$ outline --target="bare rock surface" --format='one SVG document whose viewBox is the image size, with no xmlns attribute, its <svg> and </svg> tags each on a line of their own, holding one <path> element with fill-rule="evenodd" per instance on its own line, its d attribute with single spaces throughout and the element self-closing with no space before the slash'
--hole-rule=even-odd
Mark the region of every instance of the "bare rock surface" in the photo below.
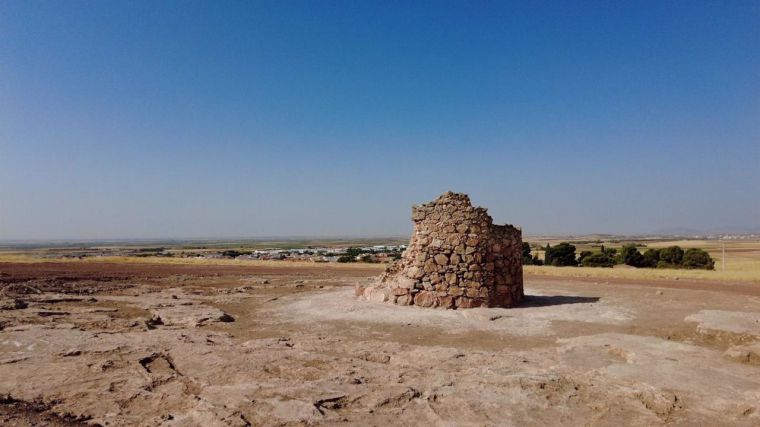
<svg viewBox="0 0 760 427">
<path fill-rule="evenodd" d="M 755 364 L 758 341 L 750 322 L 759 311 L 750 295 L 684 288 L 682 282 L 659 297 L 647 283 L 597 284 L 559 280 L 527 279 L 524 302 L 516 308 L 475 308 L 467 310 L 438 310 L 373 303 L 355 298 L 351 286 L 375 275 L 377 271 L 329 270 L 267 272 L 267 284 L 248 279 L 260 273 L 235 270 L 217 275 L 177 271 L 144 285 L 118 266 L 129 288 L 110 281 L 101 293 L 92 279 L 85 295 L 44 292 L 27 297 L 28 307 L 0 311 L 0 423 L 10 425 L 206 426 L 374 425 L 585 426 L 649 425 L 726 425 L 755 426 L 760 424 L 760 366 Z M 42 310 L 67 314 L 40 317 Z M 213 320 L 226 313 L 235 321 Z"/>
<path fill-rule="evenodd" d="M 723 357 L 742 363 L 753 365 L 760 366 L 760 343 L 753 343 L 753 344 L 733 346 L 726 350 Z"/>
<path fill-rule="evenodd" d="M 719 310 L 701 310 L 700 312 L 689 316 L 684 320 L 698 323 L 698 329 L 705 332 L 714 331 L 720 331 L 741 334 L 747 334 L 760 337 L 760 313 L 756 312 L 739 312 Z"/>
<path fill-rule="evenodd" d="M 305 317 L 321 321 L 340 321 L 382 323 L 415 327 L 429 327 L 438 328 L 453 333 L 477 330 L 500 332 L 505 334 L 526 336 L 551 334 L 553 321 L 583 322 L 607 324 L 626 324 L 635 318 L 635 311 L 606 301 L 599 301 L 595 298 L 578 298 L 558 296 L 551 297 L 539 295 L 540 291 L 531 291 L 527 298 L 525 306 L 513 309 L 497 308 L 475 308 L 468 310 L 438 310 L 430 312 L 419 307 L 404 308 L 392 305 L 380 305 L 367 301 L 353 299 L 350 290 L 342 289 L 295 299 L 282 309 L 278 309 L 280 315 L 295 321 L 299 318 Z M 572 303 L 554 305 L 552 301 L 572 301 Z"/>
<path fill-rule="evenodd" d="M 631 381 L 642 382 L 655 388 L 672 393 L 673 397 L 667 399 L 673 405 L 667 408 L 669 412 L 681 410 L 683 404 L 676 399 L 685 386 L 690 389 L 689 398 L 699 403 L 697 411 L 740 414 L 745 408 L 746 399 L 760 399 L 760 389 L 754 389 L 760 380 L 760 372 L 756 369 L 732 366 L 724 364 L 720 352 L 692 345 L 665 340 L 660 338 L 618 334 L 599 334 L 559 340 L 562 362 L 576 369 L 588 369 L 608 379 L 623 384 Z"/>
</svg>

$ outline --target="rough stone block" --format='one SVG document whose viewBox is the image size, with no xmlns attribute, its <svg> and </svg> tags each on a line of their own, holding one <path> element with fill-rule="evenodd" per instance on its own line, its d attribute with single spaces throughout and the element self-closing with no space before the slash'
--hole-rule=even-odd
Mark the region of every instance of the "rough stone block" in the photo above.
<svg viewBox="0 0 760 427">
<path fill-rule="evenodd" d="M 434 293 L 426 291 L 422 291 L 417 294 L 414 298 L 414 304 L 421 307 L 433 307 L 436 303 L 436 297 Z"/>
</svg>

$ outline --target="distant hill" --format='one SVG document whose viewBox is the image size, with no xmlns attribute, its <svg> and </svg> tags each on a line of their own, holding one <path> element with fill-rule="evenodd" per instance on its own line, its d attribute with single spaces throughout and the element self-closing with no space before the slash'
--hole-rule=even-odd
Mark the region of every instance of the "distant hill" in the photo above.
<svg viewBox="0 0 760 427">
<path fill-rule="evenodd" d="M 760 227 L 738 226 L 731 226 L 727 227 L 718 227 L 710 229 L 699 229 L 684 227 L 670 227 L 657 230 L 654 234 L 663 235 L 688 236 L 701 235 L 730 234 L 736 235 L 747 234 L 756 234 L 760 233 Z"/>
</svg>

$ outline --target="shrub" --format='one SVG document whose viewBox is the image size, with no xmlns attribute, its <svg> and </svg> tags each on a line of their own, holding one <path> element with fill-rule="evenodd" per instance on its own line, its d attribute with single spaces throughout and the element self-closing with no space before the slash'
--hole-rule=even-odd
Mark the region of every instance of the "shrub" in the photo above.
<svg viewBox="0 0 760 427">
<path fill-rule="evenodd" d="M 695 248 L 690 248 L 684 253 L 683 258 L 683 267 L 691 269 L 701 269 L 714 270 L 714 261 L 707 252 L 701 249 Z"/>
<path fill-rule="evenodd" d="M 593 254 L 593 252 L 589 251 L 583 251 L 579 254 L 578 258 L 578 262 L 582 265 L 583 265 L 583 260 L 587 257 Z"/>
<path fill-rule="evenodd" d="M 684 251 L 678 246 L 670 246 L 659 251 L 659 258 L 662 262 L 676 266 L 681 265 L 683 261 Z"/>
<path fill-rule="evenodd" d="M 337 260 L 337 262 L 342 263 L 347 263 L 354 262 L 356 261 L 355 257 L 354 257 L 347 255 L 342 255 L 344 256 L 340 256 Z"/>
<path fill-rule="evenodd" d="M 679 265 L 672 264 L 662 260 L 661 260 L 657 262 L 656 268 L 661 269 L 665 268 L 666 269 L 674 269 L 682 267 Z"/>
<path fill-rule="evenodd" d="M 222 252 L 221 251 L 221 256 L 225 257 L 234 258 L 239 257 L 237 256 L 248 255 L 252 253 L 253 252 L 245 251 L 230 250 L 226 250 Z"/>
<path fill-rule="evenodd" d="M 616 248 L 607 248 L 603 245 L 601 245 L 600 252 L 606 255 L 611 259 L 612 259 L 615 264 L 621 264 L 623 263 L 621 255 L 620 257 Z"/>
<path fill-rule="evenodd" d="M 566 242 L 563 242 L 554 247 L 547 245 L 546 254 L 546 264 L 554 266 L 577 266 L 578 264 L 576 257 L 576 247 L 573 245 Z"/>
<path fill-rule="evenodd" d="M 356 257 L 364 253 L 365 253 L 362 249 L 354 247 L 348 247 L 345 252 L 346 256 L 349 256 Z"/>
<path fill-rule="evenodd" d="M 599 252 L 597 253 L 593 253 L 584 257 L 581 262 L 584 267 L 614 267 L 614 259 L 605 253 Z"/>
</svg>

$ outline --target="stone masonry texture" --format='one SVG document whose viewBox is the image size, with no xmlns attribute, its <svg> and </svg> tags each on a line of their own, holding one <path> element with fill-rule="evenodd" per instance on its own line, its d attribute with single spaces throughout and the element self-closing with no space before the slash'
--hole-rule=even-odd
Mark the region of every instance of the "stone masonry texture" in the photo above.
<svg viewBox="0 0 760 427">
<path fill-rule="evenodd" d="M 356 294 L 371 301 L 442 308 L 512 307 L 521 302 L 524 296 L 523 287 L 521 246 L 521 230 L 511 225 L 494 225 L 486 209 L 472 206 L 468 196 L 460 193 L 446 192 L 433 202 L 412 207 L 414 231 L 409 245 L 401 259 L 390 265 L 374 285 L 368 287 L 356 286 Z"/>
</svg>

